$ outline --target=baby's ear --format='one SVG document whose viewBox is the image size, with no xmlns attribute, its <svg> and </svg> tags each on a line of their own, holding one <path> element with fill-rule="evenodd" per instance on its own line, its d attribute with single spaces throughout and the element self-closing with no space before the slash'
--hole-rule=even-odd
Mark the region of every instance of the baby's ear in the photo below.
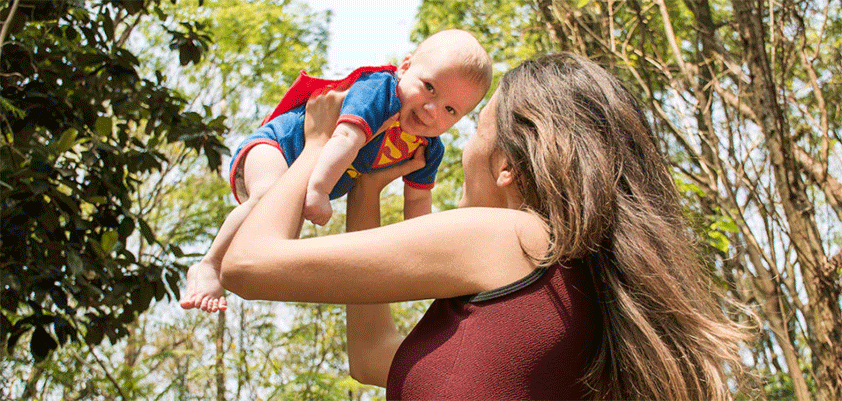
<svg viewBox="0 0 842 401">
<path fill-rule="evenodd" d="M 397 75 L 400 77 L 410 66 L 411 62 L 411 58 L 412 54 L 408 54 L 410 55 L 405 56 L 401 63 L 398 67 L 397 71 Z"/>
</svg>

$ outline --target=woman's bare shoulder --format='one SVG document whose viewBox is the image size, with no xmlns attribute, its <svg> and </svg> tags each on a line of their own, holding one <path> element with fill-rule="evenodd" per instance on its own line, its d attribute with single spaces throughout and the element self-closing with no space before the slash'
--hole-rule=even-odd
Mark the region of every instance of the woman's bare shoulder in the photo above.
<svg viewBox="0 0 842 401">
<path fill-rule="evenodd" d="M 430 216 L 438 216 L 445 219 L 451 219 L 455 221 L 473 221 L 479 225 L 486 225 L 509 229 L 515 229 L 529 235 L 546 235 L 546 227 L 542 219 L 535 214 L 527 211 L 521 210 L 502 208 L 480 207 L 468 207 L 466 208 L 454 209 L 443 212 L 431 214 Z"/>
<path fill-rule="evenodd" d="M 456 209 L 424 216 L 446 227 L 454 237 L 471 237 L 484 240 L 497 246 L 513 246 L 516 253 L 518 248 L 532 256 L 539 256 L 546 252 L 549 242 L 549 236 L 547 228 L 543 220 L 536 214 L 520 210 L 500 208 L 474 207 Z M 450 235 L 444 234 L 445 238 Z"/>
</svg>

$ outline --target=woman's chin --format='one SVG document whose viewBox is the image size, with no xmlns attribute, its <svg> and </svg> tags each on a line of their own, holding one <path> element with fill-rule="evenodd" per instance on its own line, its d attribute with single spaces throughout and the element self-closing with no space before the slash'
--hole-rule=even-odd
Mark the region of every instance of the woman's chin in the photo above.
<svg viewBox="0 0 842 401">
<path fill-rule="evenodd" d="M 459 201 L 457 205 L 457 208 L 463 208 L 468 207 L 468 201 L 467 201 L 465 196 L 463 195 L 461 199 Z"/>
</svg>

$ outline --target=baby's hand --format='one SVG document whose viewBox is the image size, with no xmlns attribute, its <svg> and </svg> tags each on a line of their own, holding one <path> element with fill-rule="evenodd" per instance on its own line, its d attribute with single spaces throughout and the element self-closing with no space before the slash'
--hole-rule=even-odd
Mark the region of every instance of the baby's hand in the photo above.
<svg viewBox="0 0 842 401">
<path fill-rule="evenodd" d="M 303 217 L 315 224 L 322 226 L 326 224 L 329 221 L 332 214 L 332 208 L 330 204 L 329 195 L 312 189 L 308 188 L 305 199 L 305 203 L 303 211 Z"/>
</svg>

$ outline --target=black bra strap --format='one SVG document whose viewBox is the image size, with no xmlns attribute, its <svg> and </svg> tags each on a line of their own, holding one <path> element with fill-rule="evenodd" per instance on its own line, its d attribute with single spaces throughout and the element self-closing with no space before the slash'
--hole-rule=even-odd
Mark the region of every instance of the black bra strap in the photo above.
<svg viewBox="0 0 842 401">
<path fill-rule="evenodd" d="M 547 268 L 536 268 L 531 273 L 516 281 L 501 287 L 471 295 L 462 296 L 463 301 L 471 303 L 485 301 L 501 297 L 515 292 L 524 288 L 537 281 L 547 270 Z"/>
</svg>

